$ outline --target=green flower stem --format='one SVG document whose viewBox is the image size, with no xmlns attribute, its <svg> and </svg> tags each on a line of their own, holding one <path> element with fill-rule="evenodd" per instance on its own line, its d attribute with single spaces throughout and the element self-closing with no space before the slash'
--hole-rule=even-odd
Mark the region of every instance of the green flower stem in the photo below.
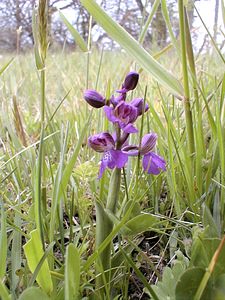
<svg viewBox="0 0 225 300">
<path fill-rule="evenodd" d="M 113 230 L 113 224 L 109 217 L 107 213 L 100 203 L 96 202 L 96 247 L 97 249 Z M 107 283 L 111 282 L 110 281 L 111 256 L 111 243 L 101 253 L 98 258 L 98 265 L 102 274 L 102 275 L 97 274 L 96 283 L 96 291 L 97 289 L 102 296 L 103 291 L 102 287 Z M 108 210 L 112 213 L 115 214 L 119 197 L 121 176 L 121 169 L 115 168 L 112 172 L 110 180 L 106 208 Z M 107 288 L 110 290 L 110 287 Z"/>
<path fill-rule="evenodd" d="M 115 214 L 118 201 L 120 188 L 121 174 L 121 169 L 115 168 L 112 173 L 110 180 L 108 195 L 107 200 L 106 209 L 110 210 L 113 214 Z"/>
<path fill-rule="evenodd" d="M 186 51 L 185 30 L 184 7 L 183 0 L 179 0 L 178 2 L 179 14 L 180 35 L 181 44 L 182 64 L 183 73 L 184 89 L 184 105 L 185 115 L 187 130 L 188 139 L 188 143 L 190 154 L 195 153 L 194 136 L 193 125 L 192 114 L 190 104 L 190 97 L 189 84 L 188 75 L 187 62 Z"/>
</svg>

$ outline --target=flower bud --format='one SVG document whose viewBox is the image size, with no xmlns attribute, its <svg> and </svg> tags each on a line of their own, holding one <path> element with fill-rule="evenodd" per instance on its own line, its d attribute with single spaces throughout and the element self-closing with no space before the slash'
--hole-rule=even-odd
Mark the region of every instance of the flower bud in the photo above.
<svg viewBox="0 0 225 300">
<path fill-rule="evenodd" d="M 137 72 L 131 71 L 133 72 L 128 73 L 123 84 L 123 88 L 124 88 L 128 91 L 135 89 L 137 85 L 139 78 L 139 74 Z"/>
<path fill-rule="evenodd" d="M 126 77 L 123 84 L 122 85 L 122 89 L 118 90 L 116 91 L 120 93 L 125 93 L 136 88 L 139 78 L 139 74 L 137 72 L 133 71 L 131 72 L 129 72 Z"/>
<path fill-rule="evenodd" d="M 104 97 L 96 91 L 94 90 L 86 90 L 84 93 L 84 98 L 87 102 L 90 105 L 95 108 L 100 108 L 104 106 L 106 102 Z"/>
<path fill-rule="evenodd" d="M 156 144 L 157 138 L 157 134 L 155 133 L 148 133 L 150 134 L 146 134 L 142 139 L 141 145 L 140 154 L 144 155 L 150 152 L 151 151 L 152 151 Z"/>
<path fill-rule="evenodd" d="M 105 132 L 88 137 L 88 143 L 89 147 L 90 147 L 97 152 L 105 152 L 111 150 L 115 148 L 115 142 L 113 138 L 109 133 Z"/>
<path fill-rule="evenodd" d="M 129 103 L 132 105 L 136 107 L 137 109 L 138 116 L 142 115 L 144 102 L 143 98 L 135 98 Z M 145 107 L 144 112 L 146 112 L 149 108 L 148 104 L 145 104 Z"/>
</svg>

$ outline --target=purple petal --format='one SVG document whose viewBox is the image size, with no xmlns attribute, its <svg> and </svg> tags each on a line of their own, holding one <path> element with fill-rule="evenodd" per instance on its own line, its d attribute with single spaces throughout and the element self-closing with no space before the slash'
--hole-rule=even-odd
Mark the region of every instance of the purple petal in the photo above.
<svg viewBox="0 0 225 300">
<path fill-rule="evenodd" d="M 104 152 L 113 149 L 115 146 L 115 142 L 112 136 L 107 132 L 103 132 L 103 133 L 96 134 L 88 138 L 88 146 L 95 150 L 95 151 L 100 152 Z"/>
<path fill-rule="evenodd" d="M 102 158 L 99 173 L 99 179 L 101 178 L 104 172 L 107 167 L 111 169 L 116 168 L 114 167 L 120 168 L 124 167 L 128 159 L 128 155 L 123 153 L 119 150 L 111 150 L 106 152 L 105 152 Z"/>
<path fill-rule="evenodd" d="M 142 115 L 143 110 L 144 100 L 143 98 L 135 98 L 129 103 L 132 105 L 137 108 L 138 116 Z M 149 108 L 148 104 L 145 104 L 145 107 L 144 112 L 146 112 Z"/>
<path fill-rule="evenodd" d="M 114 109 L 108 106 L 105 106 L 104 109 L 106 116 L 108 119 L 110 121 L 114 123 L 115 122 L 119 120 L 114 116 Z"/>
<path fill-rule="evenodd" d="M 98 179 L 100 179 L 102 176 L 107 166 L 107 161 L 106 161 L 102 159 L 101 162 L 100 166 Z"/>
<path fill-rule="evenodd" d="M 145 171 L 147 171 L 148 174 L 151 174 L 158 175 L 162 169 L 164 172 L 166 169 L 166 163 L 164 159 L 160 156 L 152 152 L 151 153 L 144 155 L 142 163 L 143 163 L 143 167 Z"/>
<path fill-rule="evenodd" d="M 129 156 L 137 156 L 139 152 L 138 147 L 135 145 L 126 145 L 128 146 L 124 146 L 122 149 L 122 152 L 128 155 Z"/>
<path fill-rule="evenodd" d="M 125 126 L 121 125 L 123 126 L 120 126 L 122 130 L 126 133 L 136 133 L 139 131 L 133 126 L 134 125 L 130 123 Z"/>
<path fill-rule="evenodd" d="M 125 167 L 123 166 L 127 163 L 128 159 L 128 155 L 119 150 L 111 150 L 108 152 L 110 152 L 112 160 L 108 163 L 108 167 L 112 169 L 113 168 L 115 167 L 120 168 Z"/>
<path fill-rule="evenodd" d="M 143 155 L 148 153 L 155 147 L 157 139 L 157 134 L 155 133 L 151 133 L 144 135 L 142 139 L 140 153 Z"/>
</svg>

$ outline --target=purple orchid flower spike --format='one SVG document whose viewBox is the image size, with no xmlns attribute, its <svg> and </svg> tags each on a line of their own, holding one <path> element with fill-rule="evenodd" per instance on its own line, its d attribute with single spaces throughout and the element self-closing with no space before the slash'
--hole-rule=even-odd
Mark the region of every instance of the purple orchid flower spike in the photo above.
<svg viewBox="0 0 225 300">
<path fill-rule="evenodd" d="M 115 168 L 123 168 L 126 163 L 128 159 L 128 155 L 124 154 L 121 150 L 116 150 L 115 147 L 115 143 L 114 139 L 109 133 L 105 132 L 88 137 L 88 145 L 93 149 L 98 152 L 100 152 L 104 153 L 101 162 L 99 175 L 99 179 L 102 177 L 103 173 L 107 167 L 111 169 Z"/>
<path fill-rule="evenodd" d="M 88 104 L 95 108 L 100 108 L 104 106 L 105 106 L 106 102 L 105 98 L 100 94 L 97 91 L 93 90 L 86 90 L 84 93 L 84 98 Z"/>
<path fill-rule="evenodd" d="M 104 110 L 109 121 L 113 123 L 118 123 L 119 126 L 124 132 L 129 133 L 136 133 L 138 130 L 134 127 L 132 123 L 136 120 L 138 115 L 138 111 L 136 107 L 127 103 L 123 101 L 122 101 L 114 108 L 106 106 L 105 105 Z"/>
<path fill-rule="evenodd" d="M 134 90 L 136 88 L 139 78 L 139 74 L 137 72 L 133 71 L 132 71 L 128 73 L 125 79 L 123 84 L 122 85 L 122 89 L 118 90 L 117 91 L 117 92 L 122 93 L 126 93 L 131 90 Z"/>
<path fill-rule="evenodd" d="M 131 145 L 123 147 L 122 150 L 123 153 L 128 155 L 129 156 L 137 156 L 138 154 L 143 155 L 142 163 L 143 167 L 144 170 L 149 174 L 157 175 L 159 174 L 161 170 L 166 172 L 166 163 L 164 159 L 160 156 L 152 151 L 154 148 L 156 144 L 157 138 L 157 134 L 155 133 L 150 133 L 145 135 L 142 139 L 141 145 L 140 149 L 139 147 L 135 145 Z"/>
</svg>

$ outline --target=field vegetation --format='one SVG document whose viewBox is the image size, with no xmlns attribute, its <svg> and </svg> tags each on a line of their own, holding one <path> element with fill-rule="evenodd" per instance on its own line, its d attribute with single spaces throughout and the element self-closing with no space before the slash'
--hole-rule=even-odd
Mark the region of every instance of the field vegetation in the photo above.
<svg viewBox="0 0 225 300">
<path fill-rule="evenodd" d="M 193 56 L 183 1 L 179 0 L 180 26 L 181 36 L 177 41 L 171 33 L 171 44 L 162 51 L 154 50 L 149 54 L 126 33 L 116 27 L 110 18 L 100 14 L 101 9 L 95 6 L 94 1 L 81 0 L 83 4 L 100 24 L 126 51 L 97 50 L 80 38 L 78 42 L 80 49 L 69 53 L 65 49 L 55 52 L 47 47 L 46 21 L 44 1 L 40 1 L 39 8 L 34 18 L 35 52 L 18 55 L 4 54 L 0 59 L 0 96 L 1 100 L 0 121 L 0 194 L 1 223 L 0 238 L 0 298 L 5 299 L 116 299 L 196 299 L 225 299 L 225 235 L 225 91 L 224 58 L 222 51 L 213 41 L 210 49 Z M 130 136 L 129 143 L 138 145 L 145 133 L 156 133 L 158 137 L 154 151 L 166 160 L 166 171 L 154 175 L 142 171 L 140 156 L 130 157 L 125 167 L 121 168 L 121 181 L 116 181 L 118 169 L 106 169 L 101 179 L 98 179 L 101 154 L 93 151 L 88 144 L 88 137 L 101 132 L 113 132 L 114 125 L 106 118 L 103 110 L 90 107 L 83 97 L 85 90 L 95 89 L 108 100 L 122 85 L 128 73 L 135 70 L 139 75 L 137 87 L 128 93 L 126 101 L 141 97 L 150 108 L 138 118 L 135 125 L 139 133 Z M 112 195 L 116 195 L 116 208 L 111 210 L 108 206 Z M 76 40 L 77 32 L 61 16 Z M 141 36 L 144 40 L 145 30 L 144 26 Z M 170 24 L 167 18 L 168 29 Z"/>
</svg>

